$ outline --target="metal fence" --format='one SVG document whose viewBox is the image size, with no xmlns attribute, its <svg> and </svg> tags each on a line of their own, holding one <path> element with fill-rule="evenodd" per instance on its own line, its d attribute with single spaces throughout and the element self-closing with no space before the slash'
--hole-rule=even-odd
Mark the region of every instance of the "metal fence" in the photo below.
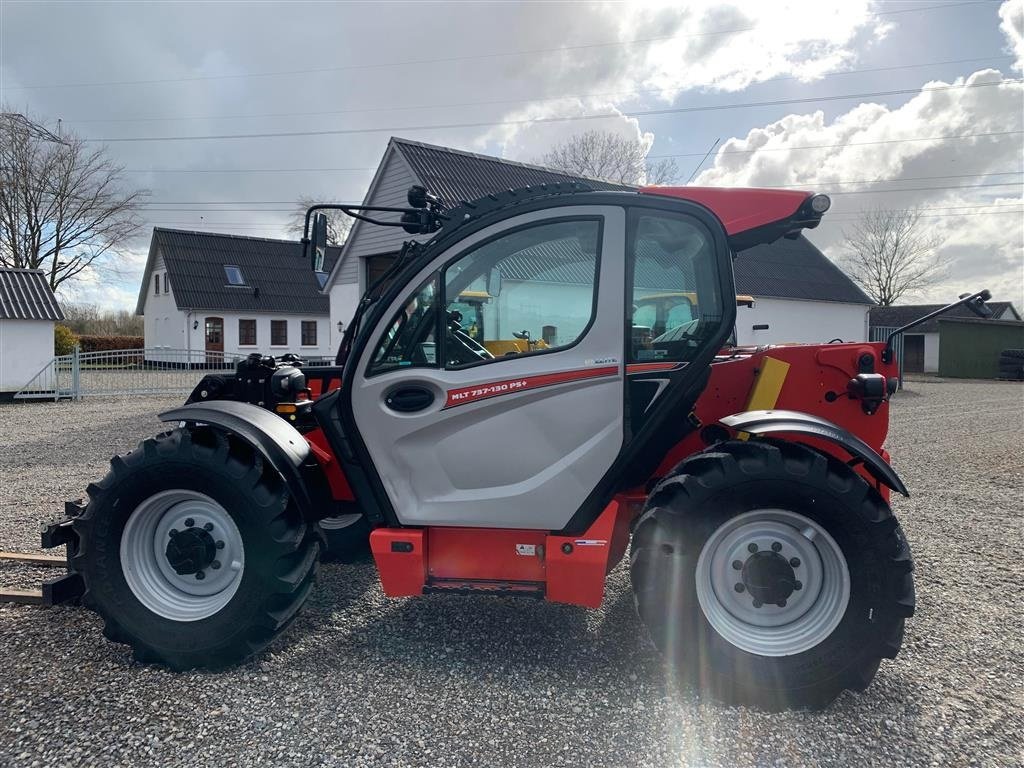
<svg viewBox="0 0 1024 768">
<path fill-rule="evenodd" d="M 899 388 L 903 389 L 904 373 L 904 335 L 900 334 L 893 339 L 893 350 L 896 358 L 898 369 Z M 873 327 L 870 328 L 870 336 L 869 340 L 873 342 L 883 342 L 887 339 L 888 335 L 898 329 L 895 327 Z"/>
<path fill-rule="evenodd" d="M 145 394 L 177 394 L 190 392 L 204 375 L 211 373 L 232 374 L 238 362 L 248 355 L 200 350 L 182 350 L 155 348 L 82 352 L 76 347 L 72 354 L 55 357 L 15 395 L 15 399 L 81 399 L 85 397 Z M 330 364 L 327 360 L 307 361 L 306 366 Z"/>
</svg>

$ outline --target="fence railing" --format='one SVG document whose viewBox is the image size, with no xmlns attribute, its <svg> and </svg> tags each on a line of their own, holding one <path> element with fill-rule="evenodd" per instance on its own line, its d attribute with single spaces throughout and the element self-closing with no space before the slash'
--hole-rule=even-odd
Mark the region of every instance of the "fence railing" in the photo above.
<svg viewBox="0 0 1024 768">
<path fill-rule="evenodd" d="M 899 388 L 903 389 L 904 373 L 904 335 L 900 333 L 893 341 L 893 350 L 897 360 L 898 370 Z M 898 329 L 895 327 L 871 327 L 869 340 L 873 342 L 884 342 L 890 333 Z"/>
<path fill-rule="evenodd" d="M 15 399 L 80 399 L 85 397 L 142 394 L 173 394 L 190 392 L 204 375 L 211 373 L 232 373 L 238 363 L 248 355 L 235 353 L 157 348 L 82 352 L 77 348 L 70 354 L 55 357 L 15 395 Z M 309 367 L 331 363 L 325 359 L 306 362 Z"/>
</svg>

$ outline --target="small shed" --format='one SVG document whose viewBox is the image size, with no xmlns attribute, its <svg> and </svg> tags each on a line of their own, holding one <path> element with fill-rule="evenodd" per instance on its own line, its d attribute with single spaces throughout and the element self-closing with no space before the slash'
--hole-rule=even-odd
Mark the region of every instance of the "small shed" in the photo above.
<svg viewBox="0 0 1024 768">
<path fill-rule="evenodd" d="M 1002 352 L 1008 349 L 1024 350 L 1024 322 L 1010 319 L 991 320 L 972 318 L 944 318 L 939 317 L 939 375 L 954 378 L 1000 378 L 999 358 Z"/>
<path fill-rule="evenodd" d="M 21 389 L 52 360 L 54 352 L 54 323 L 65 318 L 42 270 L 0 267 L 0 395 L 10 395 Z"/>
<path fill-rule="evenodd" d="M 962 306 L 911 329 L 904 337 L 904 371 L 910 373 L 943 373 L 944 361 L 946 366 L 955 364 L 952 359 L 943 360 L 943 350 L 954 348 L 940 342 L 943 321 L 949 319 L 973 319 L 977 317 L 966 307 Z M 924 305 L 902 305 L 873 307 L 870 312 L 870 322 L 873 329 L 894 329 L 908 324 L 943 307 L 940 303 Z M 1022 317 L 1010 301 L 988 301 L 988 307 L 993 312 L 991 320 L 1020 321 Z M 970 328 L 979 329 L 983 326 L 976 324 L 968 327 L 967 333 L 987 333 L 982 330 L 971 331 Z M 958 341 L 955 345 L 957 356 L 964 349 Z"/>
</svg>

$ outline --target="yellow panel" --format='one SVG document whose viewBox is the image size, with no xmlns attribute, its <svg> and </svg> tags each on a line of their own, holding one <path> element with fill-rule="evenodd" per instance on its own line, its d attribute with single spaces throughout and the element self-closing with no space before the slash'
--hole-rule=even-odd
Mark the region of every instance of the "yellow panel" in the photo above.
<svg viewBox="0 0 1024 768">
<path fill-rule="evenodd" d="M 764 357 L 760 362 L 759 369 L 746 406 L 746 410 L 767 410 L 775 407 L 789 369 L 789 363 L 770 357 Z"/>
</svg>

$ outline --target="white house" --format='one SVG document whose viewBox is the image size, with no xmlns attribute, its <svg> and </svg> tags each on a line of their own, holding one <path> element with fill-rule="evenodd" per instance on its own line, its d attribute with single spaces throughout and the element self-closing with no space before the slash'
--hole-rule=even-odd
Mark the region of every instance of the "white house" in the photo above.
<svg viewBox="0 0 1024 768">
<path fill-rule="evenodd" d="M 335 351 L 329 321 L 329 300 L 320 290 L 324 276 L 313 273 L 303 257 L 301 244 L 293 241 L 154 228 L 136 312 L 144 316 L 145 346 L 151 359 L 172 362 L 216 360 L 226 354 L 245 355 L 254 352 L 278 356 L 291 351 L 306 359 L 332 359 Z M 341 249 L 329 247 L 325 264 L 333 265 Z"/>
<path fill-rule="evenodd" d="M 905 372 L 938 373 L 940 361 L 940 322 L 938 317 L 912 329 L 903 336 L 903 363 Z M 871 308 L 870 321 L 872 327 L 894 329 L 905 325 L 941 308 L 943 304 L 903 305 Z M 991 301 L 986 303 L 993 313 L 992 320 L 1022 320 L 1021 316 L 1010 301 Z M 977 316 L 964 306 L 941 315 L 945 319 L 960 318 L 973 319 Z"/>
<path fill-rule="evenodd" d="M 868 339 L 868 310 L 873 302 L 803 235 L 795 240 L 784 239 L 741 252 L 734 262 L 737 292 L 755 297 L 754 308 L 738 308 L 737 339 L 741 345 L 792 342 L 826 342 L 836 338 L 851 341 Z M 371 206 L 405 206 L 408 187 L 419 184 L 448 203 L 479 198 L 498 191 L 548 183 L 583 181 L 594 189 L 633 189 L 627 186 L 581 178 L 545 168 L 392 137 L 363 202 Z M 428 238 L 410 236 L 400 228 L 379 227 L 357 220 L 324 287 L 330 298 L 331 328 L 348 322 L 364 289 L 389 266 L 405 240 Z"/>
<path fill-rule="evenodd" d="M 0 395 L 15 393 L 22 388 L 51 361 L 54 355 L 54 322 L 64 320 L 64 316 L 51 290 L 42 270 L 6 268 L 0 266 Z"/>
</svg>

